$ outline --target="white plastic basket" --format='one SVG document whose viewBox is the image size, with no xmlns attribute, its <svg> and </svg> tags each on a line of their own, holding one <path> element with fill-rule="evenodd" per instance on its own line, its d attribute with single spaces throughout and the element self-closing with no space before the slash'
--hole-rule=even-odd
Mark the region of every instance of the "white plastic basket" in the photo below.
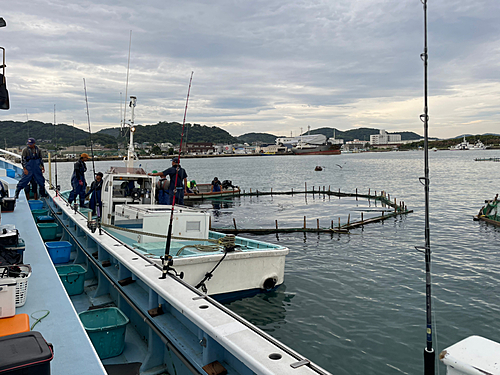
<svg viewBox="0 0 500 375">
<path fill-rule="evenodd" d="M 28 280 L 31 275 L 32 270 L 30 265 L 15 265 L 20 268 L 21 272 L 21 276 L 13 278 L 16 282 L 15 301 L 15 306 L 19 307 L 23 306 L 26 302 L 28 286 Z M 16 267 L 14 266 L 0 266 L 0 277 L 7 277 L 12 278 L 12 276 L 8 276 L 6 269 L 9 267 Z"/>
</svg>

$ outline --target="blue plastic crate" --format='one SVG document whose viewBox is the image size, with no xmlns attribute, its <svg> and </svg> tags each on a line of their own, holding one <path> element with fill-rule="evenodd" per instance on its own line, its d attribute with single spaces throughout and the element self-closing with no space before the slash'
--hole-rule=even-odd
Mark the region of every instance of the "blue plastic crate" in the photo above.
<svg viewBox="0 0 500 375">
<path fill-rule="evenodd" d="M 72 246 L 70 242 L 64 241 L 56 241 L 54 242 L 46 242 L 45 245 L 52 260 L 53 264 L 67 263 L 70 261 L 70 257 Z"/>
<path fill-rule="evenodd" d="M 85 276 L 86 271 L 84 267 L 78 264 L 71 265 L 64 265 L 56 266 L 56 269 L 61 280 L 69 296 L 81 294 L 84 290 L 84 286 Z"/>
<path fill-rule="evenodd" d="M 13 169 L 6 169 L 7 178 L 8 177 L 15 178 L 15 170 Z"/>
<path fill-rule="evenodd" d="M 43 208 L 43 201 L 39 200 L 29 200 L 28 203 L 30 207 L 30 210 L 39 210 Z"/>
<path fill-rule="evenodd" d="M 107 358 L 118 356 L 123 352 L 125 344 L 125 338 L 126 326 L 129 322 L 128 317 L 124 315 L 122 311 L 115 307 L 97 309 L 79 313 L 79 317 L 101 360 Z"/>
<path fill-rule="evenodd" d="M 57 237 L 57 233 L 58 225 L 55 223 L 38 223 L 37 226 L 41 236 L 44 241 L 55 240 Z"/>
</svg>

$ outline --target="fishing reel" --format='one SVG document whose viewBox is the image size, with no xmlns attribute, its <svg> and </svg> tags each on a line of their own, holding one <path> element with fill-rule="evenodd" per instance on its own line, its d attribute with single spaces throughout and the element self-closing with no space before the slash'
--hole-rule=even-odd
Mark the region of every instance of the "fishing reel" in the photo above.
<svg viewBox="0 0 500 375">
<path fill-rule="evenodd" d="M 174 275 L 180 278 L 181 279 L 183 279 L 184 275 L 184 271 L 179 273 L 172 267 L 173 265 L 173 258 L 170 254 L 166 256 L 161 256 L 160 259 L 162 260 L 163 268 L 162 277 L 161 275 L 160 279 L 164 279 L 165 278 L 167 273 L 173 274 L 169 272 L 172 271 Z"/>
<path fill-rule="evenodd" d="M 98 225 L 97 220 L 93 219 L 87 221 L 87 227 L 92 231 L 90 232 L 95 233 L 98 227 Z"/>
</svg>

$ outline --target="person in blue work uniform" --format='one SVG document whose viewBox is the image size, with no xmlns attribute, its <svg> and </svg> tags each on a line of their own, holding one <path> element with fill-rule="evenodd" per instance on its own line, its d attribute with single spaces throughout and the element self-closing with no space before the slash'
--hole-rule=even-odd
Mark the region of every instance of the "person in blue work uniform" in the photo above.
<svg viewBox="0 0 500 375">
<path fill-rule="evenodd" d="M 103 173 L 99 171 L 96 175 L 95 179 L 92 183 L 88 192 L 85 196 L 86 197 L 90 195 L 89 203 L 89 207 L 92 211 L 93 215 L 97 215 L 97 207 L 99 207 L 101 213 L 102 204 L 101 195 L 102 191 L 103 179 Z"/>
<path fill-rule="evenodd" d="M 45 172 L 41 150 L 35 145 L 35 138 L 29 138 L 27 142 L 27 147 L 22 152 L 22 158 L 21 163 L 23 167 L 23 175 L 16 188 L 15 199 L 19 199 L 19 194 L 30 182 L 33 178 L 39 186 L 40 195 L 43 197 L 47 196 L 45 189 L 45 180 L 43 174 Z"/>
<path fill-rule="evenodd" d="M 148 173 L 148 175 L 168 177 L 170 178 L 170 183 L 168 192 L 169 194 L 169 205 L 173 204 L 174 190 L 175 192 L 175 203 L 182 205 L 184 204 L 184 195 L 186 191 L 187 183 L 187 174 L 184 168 L 180 167 L 179 159 L 176 157 L 171 160 L 173 165 L 162 172 L 152 173 Z M 177 177 L 177 185 L 176 182 L 176 174 L 178 174 Z"/>
<path fill-rule="evenodd" d="M 216 176 L 211 183 L 211 192 L 220 192 L 221 190 L 221 183 Z"/>
<path fill-rule="evenodd" d="M 33 196 L 36 201 L 38 198 L 38 186 L 34 178 L 32 178 L 30 182 L 24 189 L 26 197 L 29 200 L 31 196 L 31 191 L 33 194 Z"/>
<path fill-rule="evenodd" d="M 71 204 L 75 201 L 77 196 L 79 196 L 80 202 L 80 207 L 84 207 L 86 183 L 85 178 L 85 173 L 87 170 L 85 163 L 89 158 L 89 155 L 86 153 L 82 153 L 78 161 L 74 164 L 74 168 L 73 173 L 71 179 L 72 190 L 70 193 L 68 200 L 69 204 Z"/>
</svg>

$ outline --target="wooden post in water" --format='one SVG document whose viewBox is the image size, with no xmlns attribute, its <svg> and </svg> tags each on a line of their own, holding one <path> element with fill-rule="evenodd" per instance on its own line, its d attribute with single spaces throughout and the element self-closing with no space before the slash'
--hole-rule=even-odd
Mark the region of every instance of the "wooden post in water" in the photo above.
<svg viewBox="0 0 500 375">
<path fill-rule="evenodd" d="M 361 222 L 364 222 L 364 216 L 362 211 L 361 214 Z"/>
<path fill-rule="evenodd" d="M 330 190 L 330 186 L 329 184 L 328 192 L 332 191 Z"/>
<path fill-rule="evenodd" d="M 279 221 L 275 220 L 276 230 L 278 230 L 278 222 Z"/>
<path fill-rule="evenodd" d="M 331 220 L 331 229 L 333 229 L 333 220 Z"/>
<path fill-rule="evenodd" d="M 307 182 L 305 182 L 305 193 L 307 196 Z"/>
<path fill-rule="evenodd" d="M 319 217 L 317 220 L 317 230 L 319 230 Z"/>
<path fill-rule="evenodd" d="M 387 194 L 387 198 L 390 202 L 390 194 Z"/>
<path fill-rule="evenodd" d="M 273 188 L 271 186 L 271 197 L 273 193 Z"/>
<path fill-rule="evenodd" d="M 303 228 L 306 229 L 306 216 L 304 216 L 304 223 Z"/>
<path fill-rule="evenodd" d="M 350 214 L 348 214 L 347 224 L 349 225 L 350 223 Z"/>
<path fill-rule="evenodd" d="M 252 194 L 252 189 L 250 187 L 250 194 Z"/>
<path fill-rule="evenodd" d="M 356 187 L 356 201 L 358 201 L 358 190 Z"/>
<path fill-rule="evenodd" d="M 338 219 L 338 227 L 340 230 L 341 225 L 340 220 L 340 216 Z"/>
<path fill-rule="evenodd" d="M 292 197 L 293 195 L 293 189 L 292 187 L 291 191 Z"/>
<path fill-rule="evenodd" d="M 235 218 L 233 218 L 233 222 L 235 230 L 237 230 L 237 227 Z"/>
</svg>

